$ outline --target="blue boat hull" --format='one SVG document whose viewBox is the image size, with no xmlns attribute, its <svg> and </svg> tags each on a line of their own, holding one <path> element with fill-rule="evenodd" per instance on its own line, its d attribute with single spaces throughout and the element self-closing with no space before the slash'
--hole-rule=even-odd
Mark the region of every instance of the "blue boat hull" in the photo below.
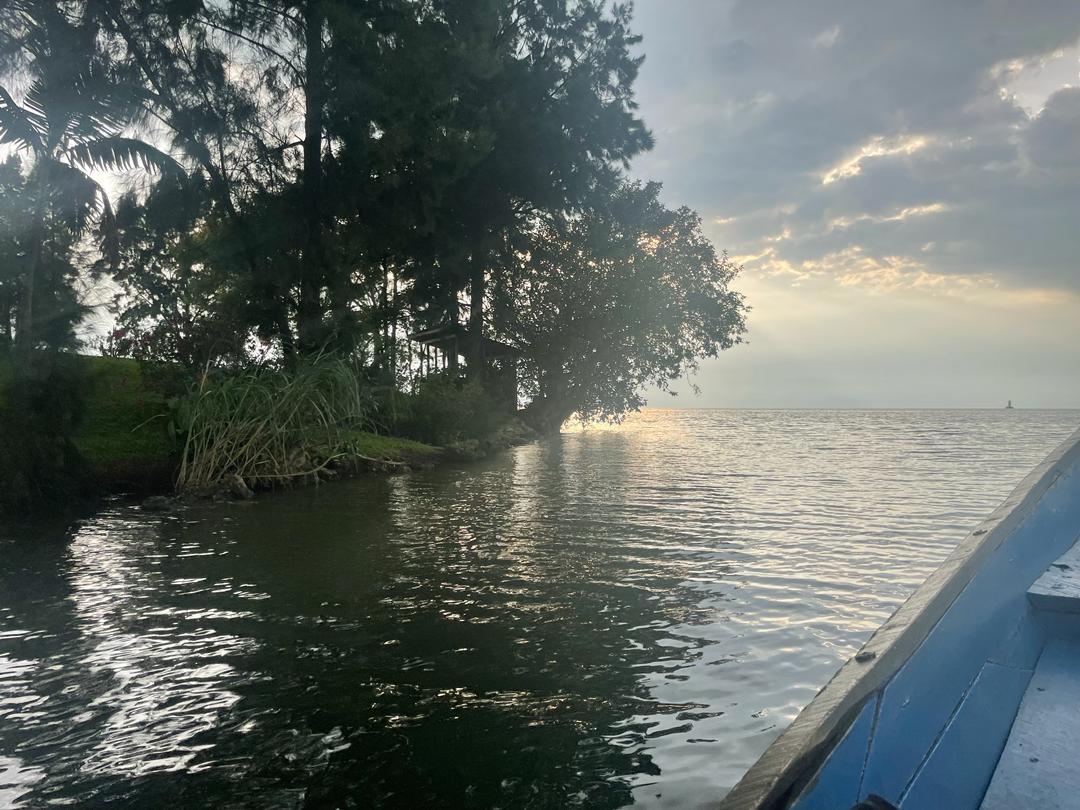
<svg viewBox="0 0 1080 810">
<path fill-rule="evenodd" d="M 952 555 L 835 676 L 720 804 L 724 809 L 793 808 L 800 810 L 846 810 L 874 794 L 905 810 L 1055 806 L 1062 798 L 1023 798 L 1040 783 L 1056 782 L 1062 797 L 1068 774 L 1052 772 L 1054 750 L 1031 754 L 1032 747 L 1051 743 L 1023 737 L 1030 723 L 1052 722 L 1041 715 L 1053 699 L 1063 700 L 1080 684 L 1080 611 L 1080 574 L 1078 570 L 1074 600 L 1069 565 L 1058 560 L 1080 541 L 1080 430 L 1025 479 L 1009 499 L 962 542 Z M 1080 732 L 1080 705 L 1072 705 L 1067 713 L 1078 724 L 1054 730 L 1068 746 L 1068 735 Z M 1028 772 L 1042 763 L 1046 773 Z M 1080 793 L 1073 803 L 1059 806 L 1080 807 Z"/>
</svg>

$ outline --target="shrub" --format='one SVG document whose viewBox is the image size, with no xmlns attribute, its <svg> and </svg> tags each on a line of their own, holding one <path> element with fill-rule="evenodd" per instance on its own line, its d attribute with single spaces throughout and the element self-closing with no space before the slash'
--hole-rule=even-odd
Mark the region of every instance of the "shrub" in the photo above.
<svg viewBox="0 0 1080 810">
<path fill-rule="evenodd" d="M 85 481 L 85 465 L 71 439 L 83 410 L 81 391 L 82 375 L 76 357 L 61 353 L 38 353 L 2 365 L 0 369 L 0 510 L 24 512 L 80 493 Z"/>
<path fill-rule="evenodd" d="M 490 436 L 504 419 L 504 414 L 479 382 L 465 380 L 456 374 L 442 373 L 421 379 L 412 393 L 402 398 L 397 418 L 392 426 L 392 432 L 430 444 L 445 446 L 470 439 L 482 439 Z"/>
</svg>

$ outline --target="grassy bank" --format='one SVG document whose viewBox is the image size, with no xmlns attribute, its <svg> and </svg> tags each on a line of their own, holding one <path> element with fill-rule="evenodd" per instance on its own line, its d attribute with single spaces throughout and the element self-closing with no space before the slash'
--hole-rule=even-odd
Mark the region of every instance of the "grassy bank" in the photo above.
<svg viewBox="0 0 1080 810">
<path fill-rule="evenodd" d="M 130 359 L 86 356 L 79 358 L 83 380 L 83 413 L 72 440 L 89 467 L 92 488 L 102 494 L 115 492 L 168 493 L 173 488 L 183 446 L 170 435 L 169 398 L 183 389 L 175 381 Z M 441 448 L 411 439 L 356 430 L 348 433 L 349 448 L 359 462 L 386 462 L 387 469 L 397 465 L 426 466 L 434 463 L 445 455 Z M 0 398 L 9 372 L 0 365 Z"/>
<path fill-rule="evenodd" d="M 353 450 L 357 455 L 385 461 L 398 462 L 410 464 L 423 464 L 436 462 L 445 453 L 442 448 L 407 438 L 377 434 L 364 431 L 355 431 L 350 434 L 350 441 Z"/>
<path fill-rule="evenodd" d="M 138 362 L 128 359 L 100 357 L 82 357 L 86 383 L 83 415 L 73 439 L 76 446 L 89 465 L 94 486 L 106 492 L 126 490 L 147 491 L 166 491 L 171 488 L 179 453 L 167 430 L 167 396 L 160 385 L 145 376 Z"/>
</svg>

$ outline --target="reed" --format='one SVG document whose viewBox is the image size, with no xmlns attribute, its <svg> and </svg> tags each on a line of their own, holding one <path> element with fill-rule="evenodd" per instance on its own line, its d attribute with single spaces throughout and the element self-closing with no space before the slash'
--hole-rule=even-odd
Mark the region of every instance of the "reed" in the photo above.
<svg viewBox="0 0 1080 810">
<path fill-rule="evenodd" d="M 176 484 L 179 492 L 212 488 L 238 475 L 251 487 L 265 487 L 304 478 L 314 478 L 333 461 L 349 454 L 349 433 L 366 427 L 373 414 L 373 403 L 355 366 L 343 360 L 323 357 L 288 372 L 262 368 L 227 376 L 204 375 L 194 392 L 174 403 L 171 430 L 183 439 L 183 451 Z"/>
</svg>

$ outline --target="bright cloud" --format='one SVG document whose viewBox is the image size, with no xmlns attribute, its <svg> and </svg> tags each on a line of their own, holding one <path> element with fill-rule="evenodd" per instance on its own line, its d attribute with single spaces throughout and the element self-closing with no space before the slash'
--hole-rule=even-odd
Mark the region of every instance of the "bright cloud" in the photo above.
<svg viewBox="0 0 1080 810">
<path fill-rule="evenodd" d="M 945 211 L 949 208 L 942 202 L 924 205 L 907 207 L 889 215 L 879 216 L 864 213 L 852 216 L 841 216 L 830 221 L 827 229 L 832 230 L 846 228 L 861 222 L 901 222 L 911 217 L 931 215 Z"/>
<path fill-rule="evenodd" d="M 921 136 L 907 137 L 900 137 L 889 139 L 880 136 L 874 138 L 866 144 L 853 156 L 846 159 L 822 175 L 822 184 L 827 185 L 848 178 L 861 174 L 863 161 L 873 158 L 897 155 L 910 155 L 926 147 L 929 139 Z"/>
</svg>

